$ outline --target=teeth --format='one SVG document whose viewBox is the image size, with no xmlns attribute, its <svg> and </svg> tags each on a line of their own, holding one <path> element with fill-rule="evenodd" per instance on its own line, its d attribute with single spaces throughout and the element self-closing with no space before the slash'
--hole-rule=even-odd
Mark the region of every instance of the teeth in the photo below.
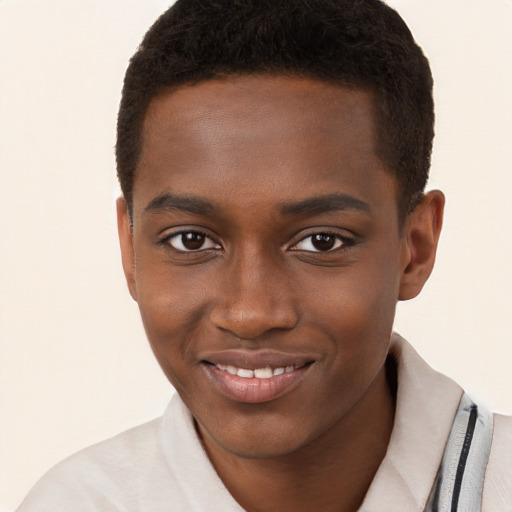
<svg viewBox="0 0 512 512">
<path fill-rule="evenodd" d="M 259 378 L 269 378 L 273 376 L 273 372 L 271 368 L 267 367 L 267 368 L 258 369 L 254 370 L 254 377 Z"/>
<path fill-rule="evenodd" d="M 243 378 L 252 378 L 267 379 L 285 373 L 291 372 L 295 370 L 295 366 L 292 365 L 284 367 L 280 367 L 273 369 L 269 367 L 261 368 L 253 370 L 248 369 L 240 368 L 230 365 L 216 364 L 216 367 L 221 370 L 226 371 L 232 375 L 236 375 Z"/>
</svg>

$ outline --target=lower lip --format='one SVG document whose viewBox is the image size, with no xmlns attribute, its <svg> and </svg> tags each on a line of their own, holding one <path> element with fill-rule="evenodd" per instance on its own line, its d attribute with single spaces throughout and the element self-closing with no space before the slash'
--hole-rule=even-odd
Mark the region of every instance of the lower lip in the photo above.
<svg viewBox="0 0 512 512">
<path fill-rule="evenodd" d="M 300 383 L 311 364 L 298 368 L 290 372 L 264 379 L 256 378 L 245 378 L 230 374 L 229 372 L 222 370 L 211 364 L 205 363 L 204 366 L 207 372 L 210 377 L 218 387 L 221 393 L 228 398 L 240 402 L 253 404 L 267 402 L 282 396 L 290 392 Z"/>
</svg>

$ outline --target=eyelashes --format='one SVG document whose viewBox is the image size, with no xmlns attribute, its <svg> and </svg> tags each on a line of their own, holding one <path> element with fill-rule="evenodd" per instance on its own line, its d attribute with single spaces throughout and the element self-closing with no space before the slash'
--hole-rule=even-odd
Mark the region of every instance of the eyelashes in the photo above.
<svg viewBox="0 0 512 512">
<path fill-rule="evenodd" d="M 167 244 L 177 251 L 182 252 L 197 252 L 215 249 L 216 250 L 223 248 L 211 238 L 203 232 L 189 230 L 191 231 L 183 231 L 172 234 L 162 239 L 160 243 Z"/>
<path fill-rule="evenodd" d="M 332 233 L 324 232 L 320 232 L 309 235 L 303 238 L 296 244 L 290 250 L 312 252 L 330 252 L 340 248 L 347 243 L 347 238 Z"/>
<path fill-rule="evenodd" d="M 222 250 L 222 245 L 202 231 L 190 229 L 171 233 L 162 238 L 158 243 L 161 245 L 167 246 L 178 253 L 197 253 Z M 356 241 L 352 238 L 328 231 L 319 230 L 302 237 L 298 242 L 290 246 L 288 250 L 297 252 L 316 253 L 328 253 L 346 249 L 356 244 Z"/>
</svg>

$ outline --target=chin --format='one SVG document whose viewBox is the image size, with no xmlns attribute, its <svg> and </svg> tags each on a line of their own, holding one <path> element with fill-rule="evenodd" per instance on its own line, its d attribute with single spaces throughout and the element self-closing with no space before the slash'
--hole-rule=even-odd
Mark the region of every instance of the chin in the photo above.
<svg viewBox="0 0 512 512">
<path fill-rule="evenodd" d="M 235 457 L 245 459 L 272 459 L 292 455 L 311 444 L 329 430 L 329 425 L 310 425 L 306 422 L 296 417 L 291 421 L 283 417 L 275 418 L 271 422 L 260 417 L 254 419 L 258 426 L 248 425 L 246 421 L 233 421 L 230 426 L 229 421 L 220 426 L 220 428 L 206 429 L 196 421 L 198 433 L 207 449 L 213 445 L 213 449 L 219 448 Z"/>
<path fill-rule="evenodd" d="M 305 446 L 305 442 L 300 443 L 298 442 L 295 443 L 288 439 L 284 441 L 277 439 L 268 439 L 268 435 L 266 440 L 259 438 L 252 442 L 246 439 L 235 442 L 231 441 L 225 444 L 218 443 L 223 449 L 235 457 L 243 459 L 260 460 L 265 460 L 278 458 L 290 455 L 298 451 Z"/>
</svg>

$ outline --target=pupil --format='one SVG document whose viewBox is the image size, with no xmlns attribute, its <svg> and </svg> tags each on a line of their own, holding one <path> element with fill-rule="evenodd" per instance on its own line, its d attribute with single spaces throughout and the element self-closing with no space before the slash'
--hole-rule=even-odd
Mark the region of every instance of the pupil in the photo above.
<svg viewBox="0 0 512 512">
<path fill-rule="evenodd" d="M 312 241 L 313 246 L 318 250 L 322 251 L 326 251 L 332 249 L 335 244 L 335 237 L 329 234 L 324 233 L 320 233 L 313 236 Z"/>
<path fill-rule="evenodd" d="M 190 250 L 196 250 L 201 248 L 204 243 L 205 239 L 205 235 L 195 232 L 186 233 L 182 234 L 182 242 L 184 247 Z"/>
</svg>

